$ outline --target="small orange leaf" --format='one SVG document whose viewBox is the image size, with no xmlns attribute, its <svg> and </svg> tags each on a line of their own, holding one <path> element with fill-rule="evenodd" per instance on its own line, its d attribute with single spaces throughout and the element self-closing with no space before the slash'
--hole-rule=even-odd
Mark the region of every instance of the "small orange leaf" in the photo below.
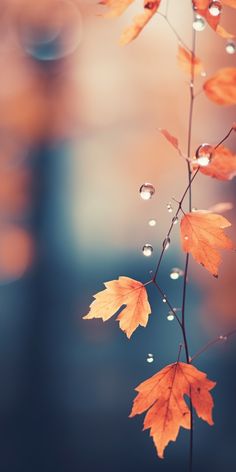
<svg viewBox="0 0 236 472">
<path fill-rule="evenodd" d="M 236 36 L 234 34 L 230 33 L 224 29 L 221 25 L 217 25 L 216 30 L 216 31 L 222 38 L 227 39 L 232 39 Z"/>
<path fill-rule="evenodd" d="M 128 8 L 130 4 L 132 4 L 134 0 L 102 0 L 98 3 L 105 6 L 106 6 L 110 8 L 110 11 L 106 14 L 104 15 L 107 17 L 115 17 L 119 16 Z"/>
<path fill-rule="evenodd" d="M 123 32 L 120 39 L 120 43 L 121 45 L 125 45 L 136 39 L 146 25 L 157 11 L 159 7 L 160 3 L 161 0 L 157 0 L 153 1 L 145 1 L 144 4 L 144 9 L 143 13 L 140 14 L 135 17 L 131 26 L 127 27 Z"/>
<path fill-rule="evenodd" d="M 236 176 L 236 155 L 231 152 L 227 147 L 223 146 L 219 146 L 219 147 L 215 149 L 213 156 L 208 166 L 204 167 L 200 167 L 200 171 L 204 174 L 215 178 L 219 180 L 230 180 Z"/>
<path fill-rule="evenodd" d="M 149 304 L 146 290 L 144 285 L 140 282 L 125 276 L 120 276 L 118 280 L 114 280 L 104 283 L 106 289 L 94 295 L 95 300 L 91 304 L 89 313 L 82 318 L 87 319 L 100 318 L 105 321 L 112 317 L 123 305 L 127 305 L 122 310 L 117 317 L 121 330 L 125 332 L 129 339 L 139 325 L 146 327 L 151 309 Z"/>
<path fill-rule="evenodd" d="M 218 249 L 234 249 L 235 247 L 231 239 L 224 233 L 224 229 L 231 226 L 231 224 L 224 216 L 204 211 L 193 211 L 195 212 L 188 213 L 181 219 L 181 239 L 183 251 L 191 254 L 195 260 L 206 268 L 210 273 L 216 277 L 218 276 L 218 269 L 221 262 L 221 257 Z"/>
<path fill-rule="evenodd" d="M 214 102 L 220 105 L 231 105 L 236 104 L 236 68 L 224 68 L 219 70 L 218 70 L 216 74 L 205 82 L 203 88 L 208 98 Z"/>
<path fill-rule="evenodd" d="M 150 434 L 152 437 L 159 457 L 163 458 L 165 449 L 170 441 L 175 441 L 179 432 L 181 426 L 186 429 L 190 429 L 190 413 L 189 408 L 184 398 L 184 395 L 191 397 L 192 403 L 199 418 L 201 418 L 209 424 L 213 425 L 212 415 L 213 401 L 211 394 L 208 392 L 217 384 L 207 378 L 206 374 L 202 372 L 192 365 L 180 362 L 169 365 L 142 383 L 135 390 L 139 393 L 134 401 L 130 417 L 147 412 L 144 421 L 144 429 L 150 429 Z"/>
<path fill-rule="evenodd" d="M 192 52 L 190 52 L 185 48 L 183 46 L 179 45 L 177 58 L 180 68 L 185 72 L 191 75 L 192 70 L 192 66 L 193 64 L 194 71 L 194 75 L 196 75 L 200 74 L 203 70 L 203 65 L 200 59 L 192 54 Z"/>
<path fill-rule="evenodd" d="M 161 128 L 159 128 L 160 133 L 164 136 L 169 143 L 177 150 L 178 150 L 179 154 L 182 155 L 182 152 L 180 148 L 179 147 L 179 143 L 177 138 L 169 133 L 168 130 Z"/>
</svg>

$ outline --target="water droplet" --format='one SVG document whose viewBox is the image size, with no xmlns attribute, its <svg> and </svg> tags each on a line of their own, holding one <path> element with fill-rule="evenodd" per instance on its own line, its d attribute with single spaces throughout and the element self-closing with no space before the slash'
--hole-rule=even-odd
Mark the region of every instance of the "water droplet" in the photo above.
<svg viewBox="0 0 236 472">
<path fill-rule="evenodd" d="M 43 61 L 51 61 L 60 59 L 73 53 L 77 48 L 81 41 L 82 33 L 82 20 L 80 12 L 77 6 L 73 3 L 67 0 L 47 0 L 47 2 L 27 2 L 27 8 L 23 8 L 20 13 L 18 19 L 18 29 L 19 39 L 26 53 L 38 60 Z"/>
<path fill-rule="evenodd" d="M 150 257 L 151 256 L 153 252 L 153 248 L 152 245 L 148 244 L 145 244 L 142 249 L 143 255 L 147 257 Z"/>
<path fill-rule="evenodd" d="M 193 26 L 192 24 L 194 30 L 198 32 L 200 32 L 204 30 L 206 26 L 206 23 L 204 19 L 200 15 L 196 15 L 196 16 L 193 22 Z"/>
<path fill-rule="evenodd" d="M 208 166 L 212 158 L 214 152 L 214 148 L 209 144 L 205 143 L 201 145 L 197 148 L 196 155 L 197 162 L 199 165 L 200 166 L 204 167 Z"/>
<path fill-rule="evenodd" d="M 154 358 L 152 357 L 147 357 L 146 361 L 149 363 L 152 363 L 154 360 Z"/>
<path fill-rule="evenodd" d="M 176 280 L 183 275 L 183 271 L 181 269 L 177 268 L 172 268 L 170 273 L 170 277 L 172 280 Z"/>
<path fill-rule="evenodd" d="M 168 203 L 167 205 L 167 209 L 169 213 L 172 213 L 173 212 L 173 208 L 171 203 Z"/>
<path fill-rule="evenodd" d="M 189 238 L 186 234 L 184 237 L 185 240 L 188 240 Z"/>
<path fill-rule="evenodd" d="M 149 220 L 148 223 L 149 226 L 152 227 L 156 226 L 157 222 L 156 220 L 152 218 L 152 219 Z"/>
<path fill-rule="evenodd" d="M 219 339 L 223 341 L 227 341 L 228 337 L 227 339 L 227 336 L 223 335 L 221 335 L 220 334 Z"/>
<path fill-rule="evenodd" d="M 170 239 L 168 236 L 163 242 L 163 249 L 166 250 L 169 248 L 170 244 Z"/>
<path fill-rule="evenodd" d="M 147 200 L 151 199 L 155 192 L 155 190 L 154 186 L 150 183 L 144 183 L 140 188 L 139 193 L 140 191 L 140 195 L 143 200 Z"/>
<path fill-rule="evenodd" d="M 195 207 L 194 207 L 190 210 L 193 212 L 197 212 L 199 210 Z"/>
<path fill-rule="evenodd" d="M 171 312 L 173 311 L 170 311 L 167 316 L 167 320 L 169 321 L 173 321 L 175 317 L 173 313 Z"/>
<path fill-rule="evenodd" d="M 167 303 L 167 299 L 165 295 L 164 294 L 162 301 L 163 303 Z"/>
<path fill-rule="evenodd" d="M 172 222 L 175 226 L 178 222 L 178 216 L 176 216 L 172 219 Z"/>
<path fill-rule="evenodd" d="M 232 41 L 228 41 L 226 44 L 225 49 L 227 53 L 231 55 L 235 53 L 236 51 L 236 46 L 234 42 Z"/>
<path fill-rule="evenodd" d="M 207 75 L 206 71 L 201 71 L 200 75 L 203 77 L 206 77 Z"/>
<path fill-rule="evenodd" d="M 219 16 L 221 12 L 222 8 L 222 4 L 221 2 L 217 0 L 212 0 L 214 1 L 210 2 L 208 9 L 210 14 L 215 17 Z"/>
</svg>

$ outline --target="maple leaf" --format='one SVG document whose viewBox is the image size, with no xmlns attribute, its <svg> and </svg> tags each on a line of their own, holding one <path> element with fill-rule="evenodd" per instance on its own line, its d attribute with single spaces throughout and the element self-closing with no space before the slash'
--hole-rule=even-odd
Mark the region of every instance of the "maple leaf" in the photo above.
<svg viewBox="0 0 236 472">
<path fill-rule="evenodd" d="M 204 167 L 200 165 L 200 172 L 204 174 L 215 178 L 219 180 L 229 180 L 233 179 L 236 175 L 236 155 L 231 152 L 228 148 L 222 145 L 215 149 L 209 165 Z"/>
<path fill-rule="evenodd" d="M 145 0 L 147 1 L 144 1 L 144 12 L 136 16 L 133 20 L 132 24 L 124 30 L 120 38 L 120 44 L 122 45 L 126 45 L 138 37 L 138 36 L 146 25 L 157 11 L 159 7 L 160 3 L 161 0 L 149 1 Z"/>
<path fill-rule="evenodd" d="M 169 133 L 169 131 L 165 129 L 161 128 L 159 128 L 160 133 L 164 136 L 169 143 L 178 151 L 181 156 L 183 155 L 181 150 L 179 146 L 179 142 L 177 138 Z"/>
<path fill-rule="evenodd" d="M 221 262 L 221 257 L 218 249 L 234 249 L 235 247 L 231 239 L 224 233 L 224 229 L 231 226 L 231 224 L 224 216 L 206 211 L 200 211 L 200 210 L 185 214 L 181 221 L 181 241 L 184 252 L 192 254 L 193 258 L 207 269 L 210 273 L 216 277 L 218 276 L 218 269 Z"/>
<path fill-rule="evenodd" d="M 187 73 L 191 75 L 192 71 L 192 66 L 193 64 L 194 75 L 200 75 L 203 70 L 203 66 L 202 61 L 191 52 L 187 50 L 187 49 L 180 45 L 179 44 L 177 59 L 179 65 L 182 70 Z"/>
<path fill-rule="evenodd" d="M 105 6 L 106 6 L 110 8 L 110 11 L 104 15 L 107 17 L 116 17 L 121 15 L 134 1 L 135 0 L 102 0 L 98 3 Z"/>
<path fill-rule="evenodd" d="M 236 104 L 236 68 L 232 68 L 228 67 L 230 68 L 225 68 L 218 70 L 216 74 L 204 83 L 203 88 L 208 98 L 214 102 L 220 105 L 231 105 Z"/>
<path fill-rule="evenodd" d="M 144 421 L 144 429 L 150 429 L 150 434 L 152 437 L 159 457 L 163 458 L 165 449 L 170 441 L 175 441 L 179 432 L 181 426 L 186 429 L 190 429 L 190 410 L 184 398 L 184 394 L 191 398 L 193 407 L 194 407 L 198 416 L 209 424 L 213 425 L 212 415 L 213 401 L 211 394 L 208 392 L 217 384 L 207 378 L 206 374 L 202 372 L 192 365 L 180 362 L 176 362 L 167 366 L 157 373 L 142 383 L 135 390 L 139 393 L 134 400 L 130 417 L 147 412 Z"/>
<path fill-rule="evenodd" d="M 104 283 L 106 289 L 94 295 L 95 300 L 91 303 L 89 313 L 82 318 L 87 319 L 100 318 L 104 321 L 110 319 L 123 305 L 127 305 L 119 314 L 117 318 L 121 330 L 125 332 L 129 339 L 139 325 L 146 327 L 148 321 L 148 317 L 151 312 L 146 290 L 144 285 L 140 282 L 125 276 L 120 276 L 118 280 L 114 280 Z"/>
</svg>

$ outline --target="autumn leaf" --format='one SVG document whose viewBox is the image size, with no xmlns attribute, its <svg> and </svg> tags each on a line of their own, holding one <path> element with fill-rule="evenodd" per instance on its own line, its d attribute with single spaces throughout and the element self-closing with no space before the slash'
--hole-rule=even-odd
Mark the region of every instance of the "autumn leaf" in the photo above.
<svg viewBox="0 0 236 472">
<path fill-rule="evenodd" d="M 191 254 L 195 260 L 206 268 L 210 273 L 216 277 L 218 276 L 218 269 L 221 262 L 221 257 L 218 249 L 234 249 L 235 247 L 231 239 L 224 233 L 224 229 L 231 226 L 231 224 L 224 216 L 200 210 L 185 214 L 181 221 L 181 241 L 184 252 Z"/>
<path fill-rule="evenodd" d="M 100 318 L 104 321 L 109 319 L 124 305 L 126 305 L 119 314 L 117 318 L 121 330 L 125 332 L 129 339 L 139 325 L 146 327 L 148 321 L 148 317 L 151 312 L 146 290 L 144 285 L 140 282 L 125 276 L 120 276 L 118 280 L 114 280 L 104 283 L 106 289 L 94 295 L 95 300 L 91 303 L 89 313 L 82 318 L 87 319 Z"/>
<path fill-rule="evenodd" d="M 216 74 L 204 83 L 203 88 L 208 98 L 219 105 L 231 105 L 236 104 L 236 68 L 225 68 L 218 70 Z"/>
<path fill-rule="evenodd" d="M 181 426 L 186 429 L 190 429 L 190 410 L 185 400 L 184 395 L 191 397 L 193 407 L 194 407 L 198 416 L 209 424 L 213 425 L 212 415 L 213 401 L 211 394 L 208 392 L 217 384 L 207 378 L 206 374 L 202 372 L 192 365 L 180 362 L 169 365 L 142 383 L 135 390 L 139 393 L 134 401 L 130 417 L 147 412 L 144 421 L 144 430 L 149 429 L 159 457 L 164 458 L 164 450 L 170 441 L 175 441 L 179 432 Z"/>
<path fill-rule="evenodd" d="M 122 45 L 126 45 L 138 37 L 138 36 L 146 25 L 157 11 L 159 7 L 160 3 L 161 0 L 158 0 L 154 1 L 145 1 L 144 4 L 144 12 L 136 16 L 133 20 L 132 24 L 124 30 L 120 38 L 120 44 Z"/>
<path fill-rule="evenodd" d="M 107 17 L 115 17 L 119 16 L 124 13 L 125 10 L 132 4 L 134 0 L 102 0 L 98 3 L 105 6 L 106 6 L 110 8 L 109 12 L 104 15 Z"/>
<path fill-rule="evenodd" d="M 236 175 L 236 155 L 231 152 L 227 147 L 223 146 L 219 146 L 214 152 L 211 160 L 207 167 L 200 167 L 200 172 L 204 174 L 215 178 L 219 180 L 229 180 L 233 179 Z"/>
<path fill-rule="evenodd" d="M 236 36 L 235 35 L 225 30 L 226 29 L 222 27 L 222 26 L 218 24 L 216 28 L 216 31 L 222 38 L 227 39 L 232 39 Z"/>
<path fill-rule="evenodd" d="M 160 133 L 164 136 L 169 143 L 178 151 L 181 156 L 182 156 L 182 152 L 179 146 L 179 143 L 177 138 L 169 133 L 169 131 L 163 128 L 159 128 Z"/>
<path fill-rule="evenodd" d="M 236 8 L 236 0 L 222 0 L 222 3 L 230 7 L 235 8 Z"/>
<path fill-rule="evenodd" d="M 178 64 L 183 71 L 191 75 L 192 71 L 192 65 L 193 67 L 194 75 L 200 75 L 203 70 L 203 65 L 200 59 L 194 55 L 193 54 L 193 53 L 189 51 L 185 48 L 183 46 L 179 45 L 177 58 Z"/>
</svg>

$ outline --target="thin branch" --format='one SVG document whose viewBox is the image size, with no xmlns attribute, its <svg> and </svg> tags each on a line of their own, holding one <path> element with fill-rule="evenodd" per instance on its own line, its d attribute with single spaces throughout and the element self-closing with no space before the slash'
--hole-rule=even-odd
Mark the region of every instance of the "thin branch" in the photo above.
<svg viewBox="0 0 236 472">
<path fill-rule="evenodd" d="M 155 285 L 162 297 L 162 298 L 166 300 L 166 303 L 170 310 L 173 314 L 173 315 L 176 319 L 182 330 L 182 325 L 180 320 L 175 310 L 169 301 L 167 297 L 161 288 L 155 280 L 153 280 L 154 285 Z"/>
<path fill-rule="evenodd" d="M 169 21 L 168 16 L 167 14 L 164 14 L 160 12 L 157 12 L 157 14 L 163 18 L 166 22 L 171 30 L 174 34 L 177 39 L 187 51 L 191 52 L 191 50 L 186 44 L 181 37 L 177 31 L 173 26 L 171 22 Z"/>
<path fill-rule="evenodd" d="M 210 348 L 219 343 L 225 342 L 229 339 L 228 338 L 236 334 L 236 329 L 229 332 L 224 335 L 221 335 L 214 339 L 210 341 L 205 345 L 192 357 L 191 356 L 190 362 L 193 363 L 193 362 Z"/>
<path fill-rule="evenodd" d="M 215 146 L 213 147 L 216 149 L 229 137 L 233 130 L 234 132 L 235 128 L 232 126 L 231 128 L 224 138 Z"/>
</svg>

